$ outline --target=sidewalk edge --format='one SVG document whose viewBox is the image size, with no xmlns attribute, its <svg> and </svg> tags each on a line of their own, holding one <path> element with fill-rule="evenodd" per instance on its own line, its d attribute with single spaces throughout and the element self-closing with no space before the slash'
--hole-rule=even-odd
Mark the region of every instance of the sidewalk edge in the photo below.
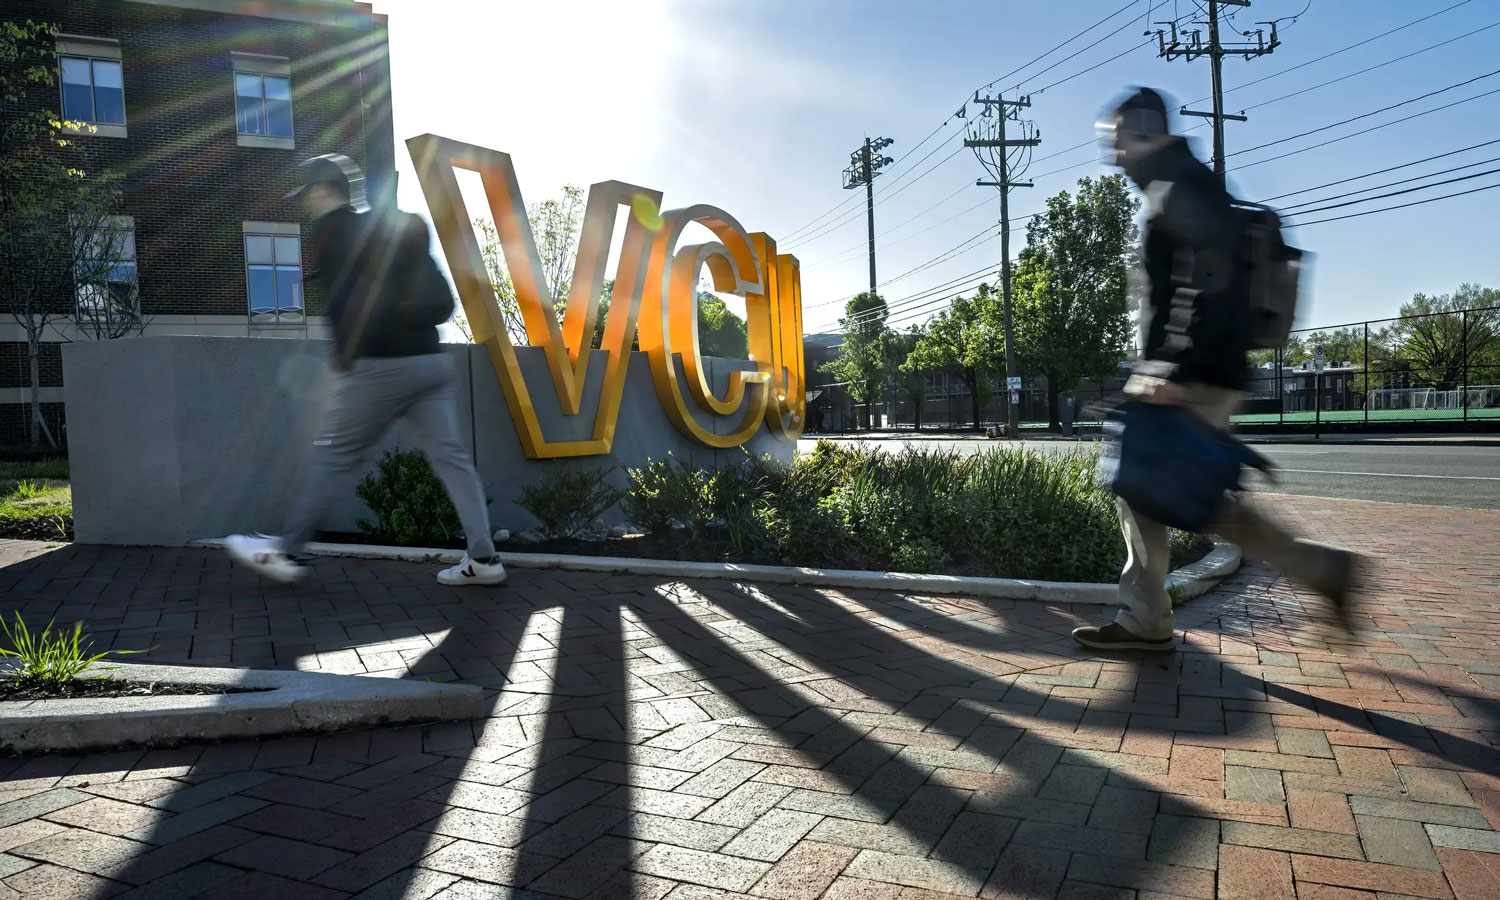
<svg viewBox="0 0 1500 900">
<path fill-rule="evenodd" d="M 1091 605 L 1113 605 L 1116 601 L 1117 585 L 965 576 L 954 576 L 726 563 L 678 561 L 637 558 L 503 552 L 498 555 L 505 565 L 517 568 L 534 568 L 686 578 L 709 578 L 850 588 L 856 588 Z M 1220 541 L 1203 559 L 1170 573 L 1166 584 L 1180 602 L 1203 594 L 1239 567 L 1242 557 L 1238 546 Z M 307 545 L 307 552 L 321 556 L 425 562 L 456 562 L 463 556 L 462 551 L 370 545 L 315 543 Z M 195 541 L 192 546 L 222 548 L 222 539 Z"/>
</svg>

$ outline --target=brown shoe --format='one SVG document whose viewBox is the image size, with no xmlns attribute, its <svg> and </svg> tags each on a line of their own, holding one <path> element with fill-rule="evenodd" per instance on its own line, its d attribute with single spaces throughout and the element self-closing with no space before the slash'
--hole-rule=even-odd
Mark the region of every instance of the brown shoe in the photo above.
<svg viewBox="0 0 1500 900">
<path fill-rule="evenodd" d="M 1103 626 L 1086 626 L 1075 629 L 1071 634 L 1080 644 L 1091 649 L 1106 650 L 1129 650 L 1170 651 L 1176 648 L 1176 634 L 1160 639 L 1148 639 L 1139 637 L 1118 624 L 1113 622 Z"/>
</svg>

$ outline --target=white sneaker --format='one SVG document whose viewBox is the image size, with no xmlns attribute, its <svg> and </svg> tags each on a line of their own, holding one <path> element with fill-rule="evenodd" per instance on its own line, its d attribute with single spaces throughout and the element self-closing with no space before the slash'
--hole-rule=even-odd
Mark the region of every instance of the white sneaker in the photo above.
<svg viewBox="0 0 1500 900">
<path fill-rule="evenodd" d="M 488 564 L 474 561 L 466 554 L 458 564 L 438 573 L 437 579 L 441 584 L 453 586 L 470 585 L 499 585 L 507 579 L 507 572 L 498 559 Z"/>
<path fill-rule="evenodd" d="M 293 561 L 289 555 L 280 549 L 280 544 L 277 539 L 261 535 L 247 535 L 238 534 L 227 537 L 225 543 L 226 550 L 233 560 L 267 577 L 282 583 L 290 583 L 303 575 L 305 568 Z"/>
</svg>

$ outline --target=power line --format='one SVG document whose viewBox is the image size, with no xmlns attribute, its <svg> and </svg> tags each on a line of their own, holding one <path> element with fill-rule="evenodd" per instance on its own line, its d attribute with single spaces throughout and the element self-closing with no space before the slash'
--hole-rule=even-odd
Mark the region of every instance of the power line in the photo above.
<svg viewBox="0 0 1500 900">
<path fill-rule="evenodd" d="M 1068 44 L 1107 22 L 1135 5 L 1136 0 L 1130 0 L 1124 6 L 1101 19 L 1082 31 L 1077 33 L 1033 59 L 982 86 L 978 90 L 987 90 L 1045 58 Z"/>
<path fill-rule="evenodd" d="M 1410 162 L 1393 166 L 1319 185 L 1278 195 L 1259 201 L 1263 203 L 1339 185 L 1433 161 L 1484 147 L 1500 144 L 1500 138 L 1498 138 Z"/>
<path fill-rule="evenodd" d="M 1294 228 L 1354 218 L 1417 206 L 1452 198 L 1483 192 L 1500 188 L 1500 182 L 1497 183 L 1441 196 L 1414 201 L 1402 204 L 1306 222 L 1283 225 L 1283 228 Z"/>
<path fill-rule="evenodd" d="M 1417 113 L 1312 145 L 1275 156 L 1242 164 L 1237 168 L 1239 170 L 1282 159 L 1312 150 L 1324 147 L 1428 115 L 1499 93 L 1500 87 L 1487 92 Z"/>
<path fill-rule="evenodd" d="M 1309 215 L 1391 197 L 1404 195 L 1450 184 L 1467 181 L 1477 178 L 1500 173 L 1500 169 L 1491 169 L 1486 171 L 1475 173 L 1425 185 L 1405 189 L 1324 206 L 1303 210 L 1299 215 Z M 1406 181 L 1420 180 L 1415 178 Z"/>
<path fill-rule="evenodd" d="M 1425 93 L 1421 95 L 1365 113 L 1294 135 L 1268 142 L 1242 150 L 1230 155 L 1239 155 L 1292 141 L 1358 121 L 1448 92 L 1500 74 L 1500 68 L 1481 75 Z"/>
<path fill-rule="evenodd" d="M 843 201 L 801 228 L 785 236 L 782 240 L 787 249 L 791 249 L 792 245 L 800 246 L 822 237 L 854 220 L 853 210 L 838 217 L 837 221 L 831 222 L 818 229 L 811 229 L 811 227 L 844 207 L 850 205 L 851 201 Z M 937 167 L 930 169 L 908 182 L 901 184 L 914 170 L 955 137 L 960 133 L 956 133 L 938 144 L 939 145 L 905 169 L 899 176 L 888 182 L 882 197 L 876 200 L 877 205 L 887 196 L 893 196 L 901 190 L 924 177 Z M 988 88 L 1035 63 L 1120 14 L 1127 7 L 1124 7 L 1109 15 L 1043 54 L 1001 77 L 996 79 L 980 90 Z M 1104 61 L 1051 84 L 1032 93 L 1040 93 L 1095 70 L 1139 49 L 1144 43 L 1132 47 Z M 904 162 L 953 120 L 951 116 L 931 132 L 908 153 L 900 162 Z M 1151 7 L 1151 11 L 1166 5 L 1166 0 L 1162 1 Z M 1105 39 L 1119 33 L 1124 27 L 1128 27 L 1128 24 L 1107 35 Z M 945 162 L 955 154 L 951 154 L 939 162 Z M 1027 79 L 1035 78 L 1043 73 L 1039 72 Z M 1097 46 L 1100 42 L 1096 42 L 1087 49 Z M 814 234 L 805 234 L 810 230 L 815 230 Z"/>
<path fill-rule="evenodd" d="M 1500 156 L 1430 173 L 1427 173 L 1395 181 L 1308 201 L 1282 208 L 1280 211 L 1284 214 L 1288 211 L 1316 205 L 1335 200 L 1423 180 L 1487 164 L 1500 162 Z M 1436 186 L 1445 182 L 1441 182 L 1428 187 Z M 1314 212 L 1319 210 L 1309 210 Z"/>
<path fill-rule="evenodd" d="M 1247 87 L 1253 86 L 1328 59 L 1414 26 L 1468 4 L 1471 0 L 1461 0 L 1451 6 L 1437 11 L 1387 31 L 1307 61 L 1242 84 L 1224 91 L 1226 95 Z M 1200 103 L 1212 97 L 1197 98 L 1193 103 Z"/>
<path fill-rule="evenodd" d="M 1315 90 L 1359 76 L 1464 39 L 1500 26 L 1500 22 L 1495 22 L 1463 34 L 1354 72 L 1308 87 L 1244 108 L 1245 111 L 1251 110 L 1305 94 Z"/>
</svg>

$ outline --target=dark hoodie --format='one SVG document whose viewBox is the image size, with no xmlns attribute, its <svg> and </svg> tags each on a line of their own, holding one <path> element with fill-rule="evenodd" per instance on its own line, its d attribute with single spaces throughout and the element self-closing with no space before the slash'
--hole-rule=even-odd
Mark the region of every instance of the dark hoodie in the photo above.
<svg viewBox="0 0 1500 900">
<path fill-rule="evenodd" d="M 1148 214 L 1143 241 L 1143 261 L 1150 288 L 1147 308 L 1142 310 L 1141 358 L 1134 371 L 1179 382 L 1194 382 L 1243 390 L 1250 337 L 1249 306 L 1242 279 L 1235 274 L 1244 261 L 1240 248 L 1243 230 L 1230 197 L 1215 174 L 1191 154 L 1184 139 L 1175 137 L 1129 172 L 1148 197 Z"/>
<path fill-rule="evenodd" d="M 314 225 L 313 239 L 315 270 L 313 276 L 322 289 L 333 326 L 338 367 L 344 371 L 359 357 L 401 357 L 439 353 L 438 325 L 452 312 L 452 296 L 440 274 L 433 278 L 436 267 L 429 253 L 426 223 L 417 216 L 395 210 L 359 213 L 347 206 L 321 217 Z"/>
</svg>

